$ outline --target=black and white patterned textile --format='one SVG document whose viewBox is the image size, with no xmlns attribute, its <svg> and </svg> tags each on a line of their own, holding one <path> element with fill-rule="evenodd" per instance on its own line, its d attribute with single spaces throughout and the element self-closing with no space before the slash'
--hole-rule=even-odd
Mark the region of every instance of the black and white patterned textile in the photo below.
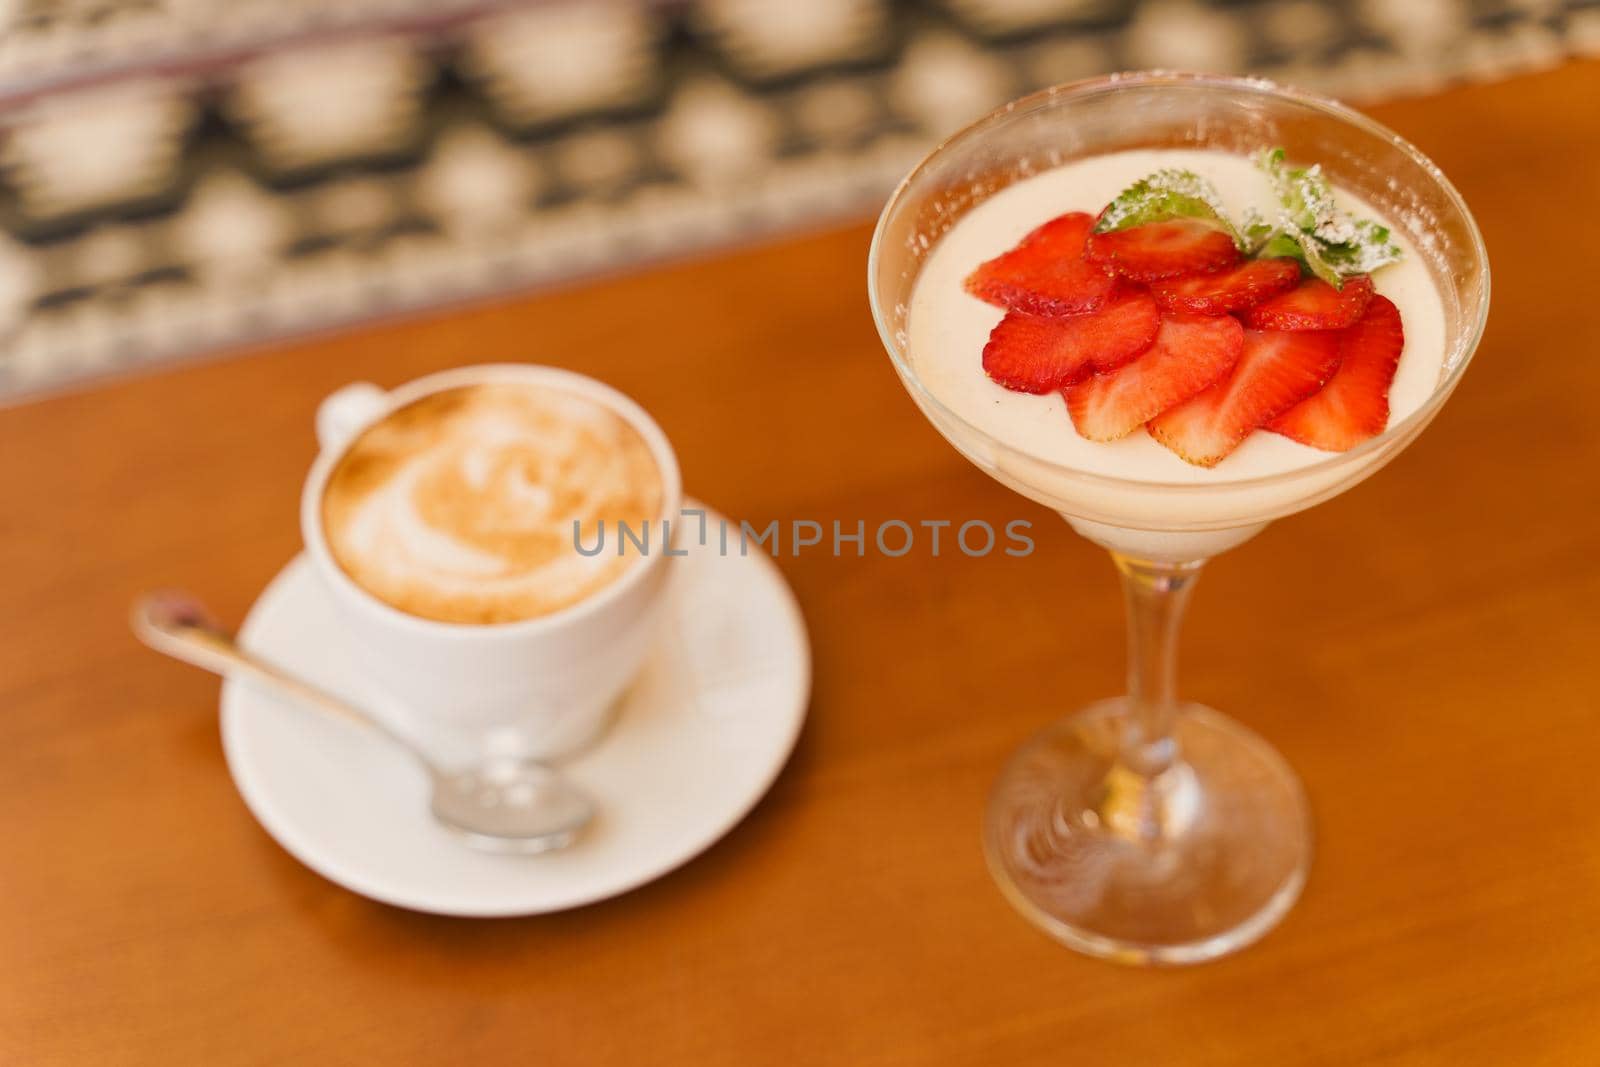
<svg viewBox="0 0 1600 1067">
<path fill-rule="evenodd" d="M 1600 0 L 724 0 L 509 3 L 499 0 L 0 0 L 0 396 L 18 396 L 154 360 L 607 270 L 794 227 L 868 213 L 936 137 L 1025 90 L 1106 71 L 1147 67 L 1244 71 L 1364 100 L 1550 64 L 1572 53 L 1600 52 Z"/>
</svg>

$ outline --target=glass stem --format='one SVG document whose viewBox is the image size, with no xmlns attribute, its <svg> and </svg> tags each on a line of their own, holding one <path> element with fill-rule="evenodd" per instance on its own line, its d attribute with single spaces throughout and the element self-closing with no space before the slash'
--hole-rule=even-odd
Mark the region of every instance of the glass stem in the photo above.
<svg viewBox="0 0 1600 1067">
<path fill-rule="evenodd" d="M 1181 617 L 1204 560 L 1162 564 L 1111 553 L 1121 576 L 1128 620 L 1128 716 L 1122 740 L 1120 762 L 1124 771 L 1148 781 L 1170 768 L 1178 757 L 1174 726 L 1177 704 L 1177 657 Z"/>
</svg>

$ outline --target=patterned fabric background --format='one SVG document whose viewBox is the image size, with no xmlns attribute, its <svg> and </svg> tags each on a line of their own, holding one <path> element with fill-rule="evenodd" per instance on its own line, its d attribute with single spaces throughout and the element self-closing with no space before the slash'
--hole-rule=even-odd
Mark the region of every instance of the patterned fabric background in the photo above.
<svg viewBox="0 0 1600 1067">
<path fill-rule="evenodd" d="M 147 362 L 470 296 L 522 288 L 871 210 L 937 136 L 1029 89 L 1110 70 L 1149 67 L 1250 72 L 1358 99 L 1428 90 L 1454 78 L 1496 76 L 1600 49 L 1600 0 L 896 0 L 696 0 L 686 3 L 504 3 L 284 0 L 0 0 L 0 396 L 15 396 Z"/>
</svg>

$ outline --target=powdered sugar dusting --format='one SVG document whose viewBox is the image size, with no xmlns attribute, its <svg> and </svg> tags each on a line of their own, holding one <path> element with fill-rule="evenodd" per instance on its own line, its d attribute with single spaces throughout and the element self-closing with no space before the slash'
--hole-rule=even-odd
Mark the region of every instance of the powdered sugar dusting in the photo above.
<svg viewBox="0 0 1600 1067">
<path fill-rule="evenodd" d="M 1200 201 L 1220 219 L 1226 220 L 1227 212 L 1220 195 L 1210 181 L 1192 171 L 1175 168 L 1164 168 L 1154 173 L 1111 202 L 1099 219 L 1097 227 L 1101 231 L 1118 229 L 1141 214 L 1152 196 L 1170 195 Z"/>
</svg>

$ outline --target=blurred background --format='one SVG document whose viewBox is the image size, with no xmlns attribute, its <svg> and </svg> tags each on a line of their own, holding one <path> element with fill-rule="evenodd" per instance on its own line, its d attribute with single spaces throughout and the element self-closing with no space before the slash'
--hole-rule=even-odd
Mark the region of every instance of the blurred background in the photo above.
<svg viewBox="0 0 1600 1067">
<path fill-rule="evenodd" d="M 381 0 L 0 0 L 0 400 L 160 360 L 476 296 L 547 284 L 875 210 L 888 190 L 937 137 L 1025 90 L 1112 70 L 1151 67 L 1250 72 L 1363 101 L 1433 89 L 1452 80 L 1498 76 L 1600 49 L 1600 0 L 761 0 L 474 2 Z"/>
</svg>

